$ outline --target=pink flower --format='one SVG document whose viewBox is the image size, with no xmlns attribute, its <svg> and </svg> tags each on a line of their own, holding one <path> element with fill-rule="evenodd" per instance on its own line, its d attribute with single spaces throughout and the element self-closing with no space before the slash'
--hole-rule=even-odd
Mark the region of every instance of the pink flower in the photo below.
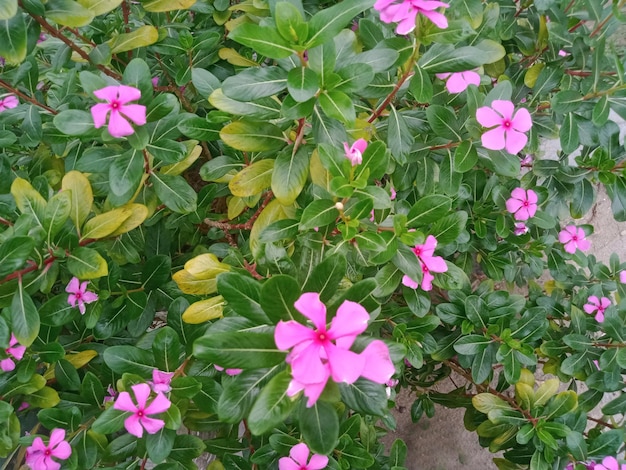
<svg viewBox="0 0 626 470">
<path fill-rule="evenodd" d="M 124 426 L 129 433 L 139 438 L 142 437 L 144 427 L 148 434 L 154 434 L 164 427 L 165 423 L 163 420 L 148 417 L 148 415 L 158 414 L 164 412 L 170 408 L 171 402 L 162 393 L 158 393 L 150 405 L 146 407 L 146 403 L 150 393 L 150 386 L 145 383 L 142 383 L 131 386 L 138 404 L 133 403 L 129 393 L 125 391 L 120 393 L 118 398 L 113 405 L 115 409 L 133 413 L 124 422 Z"/>
<path fill-rule="evenodd" d="M 577 248 L 584 252 L 590 248 L 590 242 L 586 240 L 584 230 L 573 225 L 570 225 L 561 231 L 558 236 L 559 242 L 563 243 L 565 251 L 571 254 L 575 253 Z"/>
<path fill-rule="evenodd" d="M 49 442 L 47 446 L 43 443 L 42 437 L 36 437 L 31 446 L 27 447 L 25 461 L 28 467 L 32 470 L 60 470 L 61 464 L 54 460 L 53 457 L 61 460 L 65 460 L 69 458 L 72 452 L 71 446 L 65 440 L 65 430 L 61 429 L 53 429 L 50 435 Z"/>
<path fill-rule="evenodd" d="M 68 284 L 65 291 L 69 293 L 68 302 L 73 308 L 77 305 L 82 316 L 86 311 L 85 304 L 91 303 L 98 300 L 98 295 L 87 290 L 88 281 L 85 281 L 81 284 L 77 277 L 73 277 Z"/>
<path fill-rule="evenodd" d="M 583 306 L 584 311 L 588 314 L 596 313 L 595 320 L 601 323 L 604 321 L 604 316 L 605 310 L 611 305 L 611 301 L 608 297 L 603 297 L 600 299 L 596 296 L 589 296 L 587 300 L 589 302 Z"/>
<path fill-rule="evenodd" d="M 19 105 L 19 101 L 16 96 L 9 94 L 11 95 L 7 95 L 2 98 L 0 98 L 0 112 L 5 111 L 5 110 L 17 107 Z"/>
<path fill-rule="evenodd" d="M 604 458 L 601 464 L 596 464 L 594 470 L 626 470 L 626 464 L 619 464 L 615 457 L 609 456 Z"/>
<path fill-rule="evenodd" d="M 157 393 L 161 392 L 166 393 L 170 392 L 171 388 L 170 384 L 173 376 L 174 376 L 174 372 L 163 372 L 157 369 L 153 369 L 153 380 L 148 383 L 151 387 L 154 392 Z"/>
<path fill-rule="evenodd" d="M 459 93 L 465 91 L 469 85 L 473 85 L 480 86 L 480 75 L 474 71 L 464 71 L 466 72 L 444 73 L 436 74 L 436 77 L 442 80 L 448 79 L 446 80 L 446 87 L 449 93 Z"/>
<path fill-rule="evenodd" d="M 104 397 L 103 402 L 103 404 L 106 404 L 107 402 L 114 401 L 117 395 L 117 393 L 110 384 L 107 387 L 107 393 L 108 395 Z"/>
<path fill-rule="evenodd" d="M 599 363 L 599 361 L 594 359 L 593 361 L 592 359 L 592 362 L 599 372 L 601 369 Z"/>
<path fill-rule="evenodd" d="M 440 1 L 432 0 L 400 0 L 399 2 L 395 0 L 377 0 L 373 7 L 380 12 L 380 20 L 386 23 L 399 22 L 395 33 L 405 35 L 415 30 L 417 14 L 422 14 L 438 27 L 444 29 L 448 27 L 448 22 L 445 16 L 436 10 L 441 7 L 448 8 L 449 4 Z"/>
<path fill-rule="evenodd" d="M 17 339 L 12 332 L 9 343 L 9 347 L 5 349 L 5 352 L 8 357 L 0 361 L 0 368 L 5 372 L 11 371 L 15 369 L 15 363 L 11 357 L 17 360 L 21 360 L 23 358 L 26 348 L 25 346 L 19 345 Z"/>
<path fill-rule="evenodd" d="M 430 234 L 423 245 L 416 245 L 412 250 L 418 258 L 422 271 L 422 279 L 421 288 L 426 291 L 432 290 L 432 281 L 435 277 L 430 272 L 439 273 L 447 272 L 448 268 L 443 258 L 439 256 L 434 256 L 434 251 L 437 245 L 437 239 Z M 402 284 L 410 288 L 417 289 L 418 283 L 409 277 L 405 275 L 402 280 Z"/>
<path fill-rule="evenodd" d="M 278 465 L 280 470 L 320 470 L 325 468 L 328 464 L 328 457 L 320 454 L 314 454 L 309 458 L 310 452 L 308 446 L 304 443 L 298 443 L 290 449 L 289 456 L 280 458 Z"/>
<path fill-rule="evenodd" d="M 362 153 L 366 150 L 368 143 L 363 139 L 358 139 L 349 147 L 347 143 L 344 143 L 344 150 L 346 158 L 348 158 L 353 166 L 355 166 L 362 163 Z"/>
<path fill-rule="evenodd" d="M 620 283 L 626 283 L 626 270 L 620 272 Z"/>
<path fill-rule="evenodd" d="M 392 185 L 390 188 L 390 200 L 395 200 L 397 195 L 397 193 L 394 187 Z"/>
<path fill-rule="evenodd" d="M 520 236 L 524 234 L 528 233 L 529 229 L 524 222 L 516 222 L 515 224 L 514 233 L 515 235 Z"/>
<path fill-rule="evenodd" d="M 528 167 L 532 166 L 533 160 L 533 155 L 531 154 L 526 154 L 524 158 L 521 160 L 520 165 L 524 167 Z"/>
<path fill-rule="evenodd" d="M 505 149 L 512 154 L 516 154 L 522 150 L 526 144 L 528 139 L 524 132 L 527 132 L 532 126 L 532 122 L 530 114 L 526 108 L 520 108 L 514 115 L 514 106 L 511 101 L 501 100 L 493 100 L 491 107 L 485 106 L 477 109 L 476 113 L 476 117 L 479 123 L 484 126 L 492 129 L 484 133 L 481 138 L 482 143 L 485 148 L 493 150 L 498 150 Z"/>
<path fill-rule="evenodd" d="M 159 77 L 157 76 L 158 77 L 153 77 L 151 80 L 151 82 L 153 86 L 153 87 L 157 87 L 159 82 Z"/>
<path fill-rule="evenodd" d="M 506 202 L 506 207 L 507 211 L 514 215 L 515 220 L 523 221 L 527 220 L 535 215 L 537 208 L 537 195 L 532 189 L 526 190 L 522 188 L 516 188 L 511 192 L 511 197 Z"/>
<path fill-rule="evenodd" d="M 146 107 L 138 104 L 127 104 L 128 102 L 140 99 L 141 93 L 139 89 L 124 85 L 117 86 L 108 86 L 99 90 L 94 91 L 94 95 L 98 98 L 108 102 L 95 104 L 91 109 L 95 128 L 99 128 L 105 125 L 109 111 L 110 115 L 108 130 L 113 137 L 123 137 L 134 133 L 134 128 L 128 123 L 126 117 L 138 125 L 144 125 L 146 122 Z"/>
<path fill-rule="evenodd" d="M 244 371 L 242 370 L 244 369 L 226 369 L 226 370 L 222 367 L 218 365 L 214 365 L 215 369 L 219 371 L 225 371 L 226 374 L 230 376 L 234 376 L 239 374 Z"/>
<path fill-rule="evenodd" d="M 562 57 L 566 57 L 570 54 L 566 52 L 567 51 L 561 49 L 561 50 L 558 51 L 558 55 Z"/>
</svg>

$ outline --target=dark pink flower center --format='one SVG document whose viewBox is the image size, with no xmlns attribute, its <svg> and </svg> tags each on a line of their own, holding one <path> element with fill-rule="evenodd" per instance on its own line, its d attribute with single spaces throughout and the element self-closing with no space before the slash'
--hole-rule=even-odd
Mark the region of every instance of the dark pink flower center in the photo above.
<svg viewBox="0 0 626 470">
<path fill-rule="evenodd" d="M 136 416 L 140 418 L 144 417 L 145 414 L 143 409 L 138 409 L 137 414 L 136 412 Z"/>
<path fill-rule="evenodd" d="M 578 240 L 578 236 L 576 235 L 572 235 L 572 241 L 577 242 Z"/>
<path fill-rule="evenodd" d="M 512 123 L 510 119 L 504 119 L 502 123 L 502 126 L 506 129 L 510 129 L 512 127 Z"/>
<path fill-rule="evenodd" d="M 79 291 L 74 294 L 76 299 L 79 300 L 83 299 L 82 298 L 82 292 Z"/>
<path fill-rule="evenodd" d="M 51 451 L 49 448 L 46 448 L 45 452 L 44 450 L 44 455 L 47 457 L 51 455 L 52 452 Z"/>
<path fill-rule="evenodd" d="M 317 332 L 316 330 L 317 337 L 318 338 L 316 338 L 318 342 L 323 343 L 327 342 L 329 339 L 326 331 L 322 331 L 318 330 Z"/>
<path fill-rule="evenodd" d="M 424 264 L 422 266 L 422 272 L 424 273 L 428 273 L 429 271 L 428 267 Z"/>
<path fill-rule="evenodd" d="M 114 100 L 110 102 L 110 106 L 112 110 L 119 110 L 120 106 L 121 108 L 121 104 L 119 101 L 115 100 Z"/>
<path fill-rule="evenodd" d="M 528 207 L 530 205 L 529 201 L 526 200 L 522 202 L 522 204 L 524 207 Z"/>
<path fill-rule="evenodd" d="M 422 248 L 420 247 L 415 247 L 413 250 L 416 256 L 421 256 L 422 252 Z"/>
</svg>

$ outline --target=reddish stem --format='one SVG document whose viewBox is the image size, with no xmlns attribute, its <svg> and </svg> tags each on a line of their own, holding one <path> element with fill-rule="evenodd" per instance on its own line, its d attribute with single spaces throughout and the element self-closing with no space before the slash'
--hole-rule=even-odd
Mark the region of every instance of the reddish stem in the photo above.
<svg viewBox="0 0 626 470">
<path fill-rule="evenodd" d="M 58 112 L 44 104 L 29 96 L 15 88 L 5 81 L 0 79 L 0 86 L 6 89 L 12 93 L 20 97 L 24 100 L 44 109 L 54 115 L 58 114 Z"/>
</svg>

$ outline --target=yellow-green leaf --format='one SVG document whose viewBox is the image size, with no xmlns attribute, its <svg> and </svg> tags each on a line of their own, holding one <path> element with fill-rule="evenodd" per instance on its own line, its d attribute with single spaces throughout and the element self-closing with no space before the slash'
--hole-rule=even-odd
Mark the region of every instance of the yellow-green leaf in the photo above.
<svg viewBox="0 0 626 470">
<path fill-rule="evenodd" d="M 135 203 L 131 203 L 121 207 L 131 211 L 131 215 L 113 232 L 108 235 L 111 236 L 117 236 L 130 231 L 142 224 L 144 220 L 148 217 L 149 211 L 148 207 L 142 204 Z"/>
<path fill-rule="evenodd" d="M 535 393 L 535 405 L 540 406 L 544 405 L 548 400 L 558 392 L 560 384 L 560 380 L 556 378 L 551 379 L 547 379 L 542 385 L 538 387 Z"/>
<path fill-rule="evenodd" d="M 32 186 L 27 180 L 18 177 L 13 182 L 11 186 L 11 193 L 15 200 L 17 206 L 21 213 L 28 213 L 34 215 L 43 227 L 42 222 L 45 213 L 46 201 Z"/>
<path fill-rule="evenodd" d="M 146 11 L 155 12 L 165 12 L 175 10 L 184 9 L 188 9 L 196 3 L 196 0 L 145 0 L 141 2 L 143 7 Z"/>
<path fill-rule="evenodd" d="M 83 227 L 81 239 L 100 239 L 108 236 L 117 230 L 133 213 L 130 209 L 122 207 L 98 215 L 88 220 Z"/>
<path fill-rule="evenodd" d="M 57 391 L 50 387 L 46 386 L 32 393 L 25 395 L 25 399 L 32 407 L 39 408 L 53 408 L 60 402 L 60 398 Z"/>
<path fill-rule="evenodd" d="M 85 279 L 95 279 L 108 275 L 108 266 L 106 261 L 96 250 L 85 247 L 80 247 L 72 251 L 67 260 L 67 267 L 69 272 L 74 276 L 82 280 Z"/>
<path fill-rule="evenodd" d="M 234 196 L 243 197 L 253 196 L 259 194 L 264 190 L 270 187 L 272 179 L 272 174 L 275 161 L 271 159 L 258 161 L 246 167 L 234 176 L 229 183 L 229 189 Z"/>
<path fill-rule="evenodd" d="M 218 52 L 219 57 L 233 65 L 240 66 L 248 67 L 253 66 L 258 66 L 258 63 L 244 57 L 238 53 L 235 49 L 229 48 L 221 48 Z"/>
<path fill-rule="evenodd" d="M 242 120 L 233 122 L 225 126 L 220 132 L 221 139 L 228 145 L 238 150 L 254 152 L 267 151 L 279 149 L 286 144 L 286 140 L 279 128 L 271 123 Z"/>
<path fill-rule="evenodd" d="M 186 309 L 182 316 L 182 320 L 186 323 L 191 324 L 199 324 L 208 321 L 220 318 L 223 316 L 223 307 L 225 302 L 222 296 L 219 295 L 210 299 L 199 301 L 192 304 Z"/>
<path fill-rule="evenodd" d="M 86 176 L 80 172 L 76 171 L 71 171 L 63 177 L 62 184 L 62 190 L 70 190 L 72 198 L 72 207 L 70 217 L 74 223 L 78 231 L 89 214 L 93 203 L 93 193 L 89 182 Z"/>
<path fill-rule="evenodd" d="M 241 214 L 247 207 L 246 202 L 242 198 L 236 196 L 230 197 L 227 202 L 228 214 L 228 219 L 231 220 L 235 218 Z"/>
<path fill-rule="evenodd" d="M 78 0 L 79 4 L 88 9 L 96 16 L 106 13 L 113 10 L 121 4 L 123 0 Z"/>
<path fill-rule="evenodd" d="M 171 277 L 176 283 L 181 291 L 186 294 L 201 295 L 206 295 L 214 293 L 217 291 L 217 281 L 215 278 L 207 279 L 199 279 L 192 275 L 187 270 L 180 270 Z"/>
<path fill-rule="evenodd" d="M 132 32 L 121 34 L 108 41 L 110 47 L 113 54 L 124 52 L 153 44 L 159 40 L 159 34 L 157 28 L 149 25 L 145 25 Z"/>
<path fill-rule="evenodd" d="M 160 173 L 163 174 L 175 175 L 179 175 L 188 168 L 198 159 L 202 152 L 202 147 L 198 145 L 198 140 L 190 140 L 182 142 L 187 148 L 187 153 L 185 158 L 181 161 L 171 165 L 167 165 L 161 168 Z"/>
<path fill-rule="evenodd" d="M 81 27 L 90 24 L 95 15 L 92 11 L 84 7 L 75 1 L 71 0 L 49 0 L 46 5 L 46 18 L 55 22 L 61 25 L 72 27 Z"/>
<path fill-rule="evenodd" d="M 18 0 L 3 0 L 0 4 L 0 20 L 6 20 L 11 18 L 17 14 L 18 8 Z"/>
<path fill-rule="evenodd" d="M 288 218 L 295 218 L 295 209 L 292 207 L 286 207 L 281 205 L 278 200 L 272 200 L 263 210 L 255 222 L 250 233 L 249 245 L 252 252 L 255 256 L 259 245 L 258 239 L 261 233 L 267 226 L 276 221 Z"/>
<path fill-rule="evenodd" d="M 190 275 L 200 280 L 214 279 L 221 273 L 230 271 L 230 266 L 219 261 L 219 260 L 213 253 L 205 253 L 191 259 L 185 263 L 184 268 Z"/>
</svg>

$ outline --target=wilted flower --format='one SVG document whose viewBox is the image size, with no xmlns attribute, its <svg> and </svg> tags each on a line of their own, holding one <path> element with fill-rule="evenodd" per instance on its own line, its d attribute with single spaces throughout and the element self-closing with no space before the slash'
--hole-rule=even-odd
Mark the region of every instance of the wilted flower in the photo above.
<svg viewBox="0 0 626 470">
<path fill-rule="evenodd" d="M 377 0 L 373 7 L 380 12 L 380 20 L 386 23 L 398 22 L 396 32 L 403 35 L 407 34 L 414 30 L 416 26 L 416 20 L 417 14 L 422 14 L 438 27 L 444 29 L 448 27 L 448 22 L 445 15 L 435 10 L 441 7 L 448 8 L 450 4 L 434 0 L 400 0 L 399 2 L 395 0 Z"/>
<path fill-rule="evenodd" d="M 84 315 L 86 309 L 85 304 L 91 303 L 98 300 L 98 295 L 87 290 L 88 280 L 81 283 L 77 277 L 73 277 L 68 284 L 65 291 L 69 293 L 68 302 L 72 307 L 78 306 L 81 315 Z"/>
<path fill-rule="evenodd" d="M 477 109 L 476 114 L 476 118 L 481 125 L 492 129 L 484 133 L 481 138 L 482 143 L 485 148 L 493 150 L 500 150 L 505 149 L 512 154 L 516 154 L 522 150 L 526 144 L 528 139 L 524 132 L 527 132 L 532 126 L 532 122 L 530 114 L 526 108 L 520 108 L 516 113 L 512 101 L 502 100 L 495 100 L 491 103 L 491 107 L 485 106 Z"/>
<path fill-rule="evenodd" d="M 26 450 L 25 462 L 31 470 L 59 470 L 62 465 L 52 458 L 63 460 L 68 459 L 72 452 L 71 446 L 65 440 L 65 429 L 53 429 L 50 435 L 48 445 L 45 445 L 40 437 L 36 437 L 31 445 Z"/>
<path fill-rule="evenodd" d="M 558 236 L 559 241 L 564 244 L 565 251 L 571 254 L 575 253 L 577 248 L 584 252 L 590 248 L 590 242 L 586 240 L 584 230 L 573 225 L 570 225 L 561 231 Z"/>
<path fill-rule="evenodd" d="M 106 124 L 107 116 L 110 112 L 108 128 L 109 133 L 114 137 L 123 137 L 134 133 L 134 129 L 127 120 L 127 118 L 139 125 L 144 125 L 146 122 L 146 107 L 138 104 L 126 104 L 132 101 L 140 100 L 141 94 L 140 89 L 124 85 L 117 86 L 108 86 L 99 90 L 94 91 L 94 95 L 98 98 L 108 102 L 95 104 L 91 109 L 95 128 L 100 128 Z"/>
<path fill-rule="evenodd" d="M 524 222 L 516 222 L 515 224 L 514 233 L 515 235 L 520 236 L 525 234 L 528 233 L 529 229 Z"/>
</svg>

